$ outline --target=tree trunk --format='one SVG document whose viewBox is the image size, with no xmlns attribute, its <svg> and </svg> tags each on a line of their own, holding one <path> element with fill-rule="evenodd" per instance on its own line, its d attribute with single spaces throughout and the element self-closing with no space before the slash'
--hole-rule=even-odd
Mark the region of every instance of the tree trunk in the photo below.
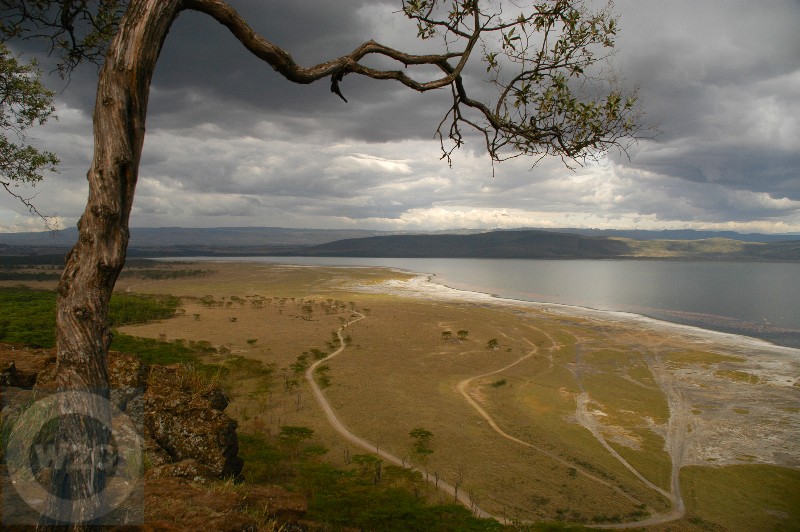
<svg viewBox="0 0 800 532">
<path fill-rule="evenodd" d="M 97 522 L 110 509 L 103 493 L 107 481 L 102 461 L 107 454 L 110 425 L 109 392 L 106 359 L 111 337 L 108 324 L 108 303 L 117 278 L 124 264 L 129 237 L 129 220 L 145 131 L 145 120 L 150 83 L 159 53 L 170 26 L 183 7 L 183 0 L 131 0 L 100 72 L 94 115 L 94 157 L 88 174 L 89 196 L 85 211 L 79 222 L 79 239 L 67 257 L 65 269 L 58 288 L 57 321 L 57 378 L 59 393 L 59 426 L 55 444 L 57 460 L 43 517 L 43 524 L 70 523 L 75 530 Z M 89 413 L 101 423 L 87 423 L 86 416 L 75 415 L 76 411 Z"/>
</svg>

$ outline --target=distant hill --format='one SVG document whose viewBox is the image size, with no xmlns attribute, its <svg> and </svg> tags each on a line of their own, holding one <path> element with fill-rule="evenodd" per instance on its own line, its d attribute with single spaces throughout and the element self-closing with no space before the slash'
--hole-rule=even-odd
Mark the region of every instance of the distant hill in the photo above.
<svg viewBox="0 0 800 532">
<path fill-rule="evenodd" d="M 746 242 L 723 238 L 711 238 L 699 240 L 657 240 L 639 241 L 629 240 L 633 257 L 640 258 L 663 258 L 701 260 L 767 260 L 800 261 L 800 240 L 765 242 Z"/>
<path fill-rule="evenodd" d="M 556 258 L 575 259 L 648 258 L 702 260 L 779 260 L 800 261 L 800 235 L 767 235 L 688 231 L 620 231 L 565 229 L 560 231 L 532 229 L 503 230 L 483 232 L 467 230 L 418 234 L 394 234 L 381 231 L 267 228 L 133 228 L 128 257 L 179 256 L 326 256 L 351 257 Z M 0 255 L 50 255 L 58 263 L 77 238 L 76 228 L 62 231 L 37 233 L 0 233 Z"/>
<path fill-rule="evenodd" d="M 580 234 L 587 236 L 603 236 L 625 238 L 637 240 L 696 240 L 718 238 L 749 242 L 770 242 L 796 240 L 800 240 L 800 234 L 772 234 L 750 233 L 740 233 L 732 231 L 702 231 L 689 229 L 677 230 L 632 230 L 562 228 L 551 230 L 556 232 Z"/>
<path fill-rule="evenodd" d="M 296 254 L 307 256 L 443 258 L 526 258 L 549 259 L 563 258 L 576 259 L 647 258 L 709 260 L 783 260 L 800 261 L 800 240 L 773 242 L 750 242 L 721 238 L 694 240 L 638 240 L 534 230 L 514 230 L 465 235 L 393 235 L 341 240 L 299 250 Z"/>
<path fill-rule="evenodd" d="M 309 246 L 342 239 L 392 234 L 384 231 L 357 230 L 298 229 L 269 227 L 183 228 L 177 227 L 163 227 L 159 228 L 131 228 L 130 248 L 149 248 L 183 246 L 261 246 L 278 245 Z M 78 228 L 68 228 L 63 230 L 50 232 L 8 233 L 0 233 L 0 244 L 12 246 L 40 246 L 71 247 L 78 238 Z"/>
<path fill-rule="evenodd" d="M 440 234 L 434 235 L 394 235 L 342 240 L 310 247 L 298 253 L 303 255 L 322 256 L 378 257 L 410 257 L 462 258 L 473 257 L 500 258 L 612 258 L 630 254 L 630 245 L 622 240 L 542 231 L 496 231 L 483 233 L 463 235 Z"/>
</svg>

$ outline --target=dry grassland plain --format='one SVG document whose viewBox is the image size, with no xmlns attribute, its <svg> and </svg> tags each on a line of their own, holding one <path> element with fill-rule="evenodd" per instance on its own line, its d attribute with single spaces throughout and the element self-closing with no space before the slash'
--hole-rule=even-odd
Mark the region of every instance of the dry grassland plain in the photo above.
<svg viewBox="0 0 800 532">
<path fill-rule="evenodd" d="M 338 329 L 360 315 L 365 317 L 342 330 L 346 348 L 324 364 L 324 395 L 350 432 L 460 488 L 477 507 L 496 517 L 522 523 L 545 520 L 619 525 L 626 523 L 657 530 L 800 530 L 800 364 L 798 352 L 736 337 L 716 336 L 645 320 L 546 305 L 529 305 L 450 291 L 417 276 L 377 268 L 335 268 L 222 262 L 192 265 L 213 272 L 201 278 L 162 280 L 122 279 L 116 291 L 180 295 L 184 312 L 171 320 L 123 328 L 123 332 L 138 336 L 211 342 L 219 351 L 213 362 L 240 355 L 273 368 L 272 377 L 242 375 L 227 385 L 233 400 L 227 411 L 239 421 L 241 431 L 276 434 L 284 424 L 314 428 L 314 441 L 330 449 L 325 459 L 342 466 L 350 455 L 366 452 L 346 442 L 329 424 L 296 363 L 305 351 L 313 362 L 313 349 L 330 352 Z M 409 432 L 418 427 L 432 432 L 429 455 L 416 453 Z M 427 495 L 434 501 L 450 498 L 430 485 Z"/>
</svg>

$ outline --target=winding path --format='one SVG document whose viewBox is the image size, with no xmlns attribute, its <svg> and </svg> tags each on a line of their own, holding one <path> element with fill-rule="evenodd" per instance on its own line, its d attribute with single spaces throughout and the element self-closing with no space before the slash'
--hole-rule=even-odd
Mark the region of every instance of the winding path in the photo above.
<svg viewBox="0 0 800 532">
<path fill-rule="evenodd" d="M 645 477 L 614 449 L 610 445 L 603 435 L 597 422 L 588 411 L 589 394 L 584 388 L 580 372 L 580 351 L 579 338 L 572 334 L 576 342 L 575 377 L 581 392 L 576 401 L 576 416 L 580 424 L 590 431 L 609 453 L 649 488 L 659 493 L 670 501 L 671 507 L 669 511 L 661 514 L 656 514 L 646 519 L 627 523 L 594 525 L 593 528 L 608 529 L 625 529 L 664 524 L 682 518 L 685 514 L 685 505 L 681 493 L 679 476 L 686 437 L 686 421 L 688 410 L 682 396 L 672 382 L 671 378 L 658 360 L 645 360 L 655 378 L 661 381 L 661 387 L 667 398 L 670 413 L 668 431 L 665 441 L 667 450 L 672 462 L 670 491 L 667 491 L 651 482 Z"/>
<path fill-rule="evenodd" d="M 641 502 L 614 485 L 565 460 L 552 452 L 511 435 L 504 431 L 486 411 L 474 400 L 467 390 L 471 382 L 477 379 L 504 372 L 529 358 L 538 352 L 538 348 L 528 339 L 523 338 L 533 349 L 520 358 L 505 367 L 480 375 L 466 379 L 458 383 L 457 389 L 465 399 L 487 422 L 500 436 L 511 441 L 534 450 L 567 467 L 573 468 L 580 474 L 589 479 L 612 489 L 635 504 L 640 504 Z M 551 337 L 542 331 L 550 340 L 551 344 L 550 350 L 556 349 L 557 345 Z"/>
<path fill-rule="evenodd" d="M 670 493 L 657 486 L 643 476 L 608 444 L 585 407 L 588 397 L 580 382 L 580 375 L 576 375 L 582 393 L 578 396 L 576 414 L 580 423 L 592 433 L 609 452 L 647 486 L 670 500 L 673 506 L 669 512 L 655 515 L 643 520 L 625 523 L 589 525 L 593 528 L 608 529 L 627 529 L 662 524 L 681 518 L 685 513 L 684 503 L 680 493 L 679 474 L 686 425 L 684 416 L 679 415 L 683 410 L 679 395 L 657 360 L 648 363 L 661 378 L 669 401 L 670 411 L 669 434 L 667 439 L 673 466 Z M 441 478 L 436 479 L 421 468 L 410 464 L 399 457 L 382 449 L 377 445 L 353 433 L 338 417 L 314 378 L 314 372 L 319 365 L 343 352 L 346 347 L 343 332 L 348 326 L 366 318 L 363 313 L 352 311 L 358 317 L 347 322 L 336 331 L 340 342 L 339 348 L 325 358 L 314 362 L 304 374 L 315 398 L 333 429 L 347 441 L 397 466 L 419 472 L 425 480 L 473 511 L 476 516 L 506 522 L 504 518 L 486 512 L 470 499 L 469 494 Z M 504 372 L 528 359 L 538 352 L 538 347 L 526 337 L 522 339 L 533 348 L 517 360 L 501 368 L 460 381 L 455 387 L 466 401 L 489 425 L 499 435 L 515 443 L 532 449 L 565 466 L 573 468 L 586 478 L 612 489 L 636 505 L 641 502 L 615 485 L 565 460 L 552 452 L 508 434 L 498 424 L 475 400 L 468 392 L 469 385 L 475 380 Z M 552 353 L 559 346 L 552 336 L 538 329 L 534 329 L 547 337 L 551 344 L 548 350 L 552 361 Z"/>
<path fill-rule="evenodd" d="M 340 347 L 325 358 L 317 361 L 306 370 L 305 377 L 313 392 L 315 399 L 323 411 L 330 425 L 343 437 L 351 443 L 369 452 L 377 455 L 388 462 L 404 468 L 419 472 L 427 482 L 432 484 L 474 512 L 477 517 L 494 519 L 502 521 L 500 517 L 490 514 L 479 507 L 471 500 L 467 493 L 446 481 L 440 478 L 436 479 L 420 468 L 407 463 L 399 457 L 380 448 L 376 445 L 352 433 L 338 417 L 314 378 L 314 372 L 319 365 L 341 353 L 346 347 L 342 331 L 350 325 L 365 318 L 365 314 L 354 311 L 359 317 L 348 322 L 336 331 L 340 341 Z"/>
</svg>

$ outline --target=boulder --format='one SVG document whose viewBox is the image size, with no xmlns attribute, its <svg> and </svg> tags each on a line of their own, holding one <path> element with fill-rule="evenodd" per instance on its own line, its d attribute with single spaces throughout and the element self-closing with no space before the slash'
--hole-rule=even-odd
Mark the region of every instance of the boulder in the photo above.
<svg viewBox="0 0 800 532">
<path fill-rule="evenodd" d="M 230 400 L 218 386 L 206 384 L 189 370 L 180 366 L 167 367 L 146 364 L 134 356 L 111 352 L 108 359 L 110 398 L 113 404 L 131 419 L 143 437 L 146 457 L 149 466 L 144 479 L 144 525 L 110 527 L 115 531 L 179 531 L 212 530 L 226 531 L 259 530 L 271 519 L 277 519 L 291 530 L 305 530 L 297 522 L 307 511 L 307 502 L 301 494 L 289 492 L 279 486 L 257 486 L 209 481 L 240 476 L 243 463 L 238 456 L 237 423 L 223 412 Z M 22 411 L 33 393 L 56 390 L 54 351 L 29 349 L 0 344 L 0 375 L 3 385 L 3 416 L 8 422 Z M 23 502 L 2 508 L 3 518 L 35 522 L 36 516 L 14 514 L 30 510 Z M 121 415 L 114 421 L 125 420 Z"/>
<path fill-rule="evenodd" d="M 218 386 L 205 384 L 201 379 L 193 378 L 190 370 L 178 365 L 170 367 L 144 364 L 137 356 L 110 352 L 107 361 L 110 389 L 110 400 L 118 409 L 129 417 L 133 424 L 142 434 L 149 463 L 155 467 L 191 460 L 203 465 L 202 474 L 211 479 L 235 477 L 241 473 L 243 462 L 238 456 L 237 422 L 223 412 L 229 402 L 227 396 Z M 48 392 L 56 392 L 55 371 L 55 356 L 53 350 L 32 349 L 0 344 L 0 377 L 7 386 L 4 390 L 4 418 L 8 421 L 15 419 L 21 405 L 30 394 L 31 387 Z M 181 467 L 167 469 L 185 478 L 188 474 Z"/>
<path fill-rule="evenodd" d="M 172 463 L 192 459 L 204 465 L 212 474 L 214 478 L 237 476 L 241 473 L 243 462 L 238 456 L 237 423 L 218 408 L 221 404 L 227 405 L 227 398 L 220 389 L 196 388 L 190 383 L 186 384 L 179 374 L 181 369 L 153 366 L 149 374 L 144 400 L 144 412 L 145 434 L 153 439 L 171 458 Z"/>
<path fill-rule="evenodd" d="M 0 344 L 0 386 L 8 387 L 29 388 L 33 387 L 40 372 L 55 362 L 55 356 L 52 350 L 28 348 L 7 344 Z"/>
</svg>

